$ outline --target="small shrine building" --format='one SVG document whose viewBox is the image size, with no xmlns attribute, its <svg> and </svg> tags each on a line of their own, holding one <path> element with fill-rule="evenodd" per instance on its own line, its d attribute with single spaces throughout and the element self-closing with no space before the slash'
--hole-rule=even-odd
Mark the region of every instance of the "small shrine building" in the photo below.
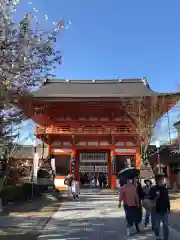
<svg viewBox="0 0 180 240">
<path fill-rule="evenodd" d="M 47 80 L 39 90 L 20 100 L 20 104 L 23 108 L 27 117 L 31 118 L 36 124 L 36 128 L 35 133 L 37 138 L 47 143 L 49 147 L 49 154 L 55 156 L 56 172 L 56 184 L 59 189 L 64 189 L 64 178 L 69 173 L 74 174 L 77 179 L 80 179 L 81 175 L 87 173 L 96 174 L 103 173 L 106 175 L 109 187 L 115 189 L 117 185 L 117 178 L 119 171 L 128 166 L 140 167 L 140 138 L 139 133 L 132 117 L 131 105 L 143 98 L 146 110 L 146 114 L 149 114 L 149 99 L 153 96 L 166 99 L 167 112 L 177 102 L 177 94 L 163 93 L 154 92 L 149 86 L 146 79 L 142 79 L 103 80 Z M 164 110 L 163 114 L 167 113 Z"/>
</svg>

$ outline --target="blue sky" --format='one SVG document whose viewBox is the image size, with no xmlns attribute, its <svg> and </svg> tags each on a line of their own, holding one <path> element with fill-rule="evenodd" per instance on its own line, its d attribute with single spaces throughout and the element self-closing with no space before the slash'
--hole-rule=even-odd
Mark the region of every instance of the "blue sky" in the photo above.
<svg viewBox="0 0 180 240">
<path fill-rule="evenodd" d="M 38 0 L 34 1 L 22 0 L 17 10 L 16 17 L 18 19 L 26 12 L 31 11 L 33 7 L 39 10 L 36 14 L 38 18 L 43 21 L 45 13 L 50 18 L 41 25 L 48 29 L 55 27 L 52 22 L 63 18 L 69 29 L 64 29 L 58 41 L 58 47 L 61 51 L 63 56 L 63 64 L 55 71 L 57 78 L 78 79 L 100 79 L 123 78 L 133 78 L 146 76 L 152 89 L 161 92 L 178 91 L 177 84 L 180 80 L 180 0 L 175 0 L 171 1 L 167 0 L 153 0 L 149 1 L 141 0 L 61 0 Z M 168 139 L 167 128 L 167 118 L 165 118 L 158 127 L 158 136 L 163 139 Z M 177 110 L 170 113 L 170 124 L 177 120 Z M 172 129 L 173 137 L 176 132 Z M 27 3 L 32 1 L 32 5 Z M 68 22 L 71 21 L 71 26 Z"/>
</svg>

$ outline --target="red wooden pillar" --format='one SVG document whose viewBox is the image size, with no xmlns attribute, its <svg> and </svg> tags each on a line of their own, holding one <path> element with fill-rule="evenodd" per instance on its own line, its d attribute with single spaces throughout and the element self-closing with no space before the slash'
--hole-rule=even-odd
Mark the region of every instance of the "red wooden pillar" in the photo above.
<svg viewBox="0 0 180 240">
<path fill-rule="evenodd" d="M 136 150 L 136 168 L 139 169 L 140 168 L 141 160 L 140 152 L 140 148 L 138 147 Z"/>
<path fill-rule="evenodd" d="M 112 149 L 110 155 L 111 169 L 111 187 L 112 189 L 116 189 L 116 159 L 114 149 Z"/>
</svg>

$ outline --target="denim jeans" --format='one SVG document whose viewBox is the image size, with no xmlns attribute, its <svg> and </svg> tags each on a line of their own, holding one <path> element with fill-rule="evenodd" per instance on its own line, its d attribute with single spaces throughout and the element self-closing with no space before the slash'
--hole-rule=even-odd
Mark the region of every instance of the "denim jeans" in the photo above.
<svg viewBox="0 0 180 240">
<path fill-rule="evenodd" d="M 145 221 L 144 225 L 147 226 L 149 223 L 151 217 L 151 221 L 152 229 L 155 229 L 155 224 L 156 220 L 155 209 L 150 210 L 152 211 L 147 211 L 146 209 L 145 217 Z"/>
<path fill-rule="evenodd" d="M 156 219 L 155 232 L 156 237 L 159 237 L 160 231 L 160 225 L 162 221 L 163 224 L 163 228 L 164 240 L 168 240 L 169 238 L 169 234 L 168 219 L 168 214 L 166 213 L 162 214 L 156 213 L 156 217 L 155 215 Z"/>
<path fill-rule="evenodd" d="M 146 210 L 145 217 L 145 225 L 146 227 L 149 223 L 150 218 L 151 216 L 151 212 Z M 152 223 L 152 218 L 151 221 Z"/>
</svg>

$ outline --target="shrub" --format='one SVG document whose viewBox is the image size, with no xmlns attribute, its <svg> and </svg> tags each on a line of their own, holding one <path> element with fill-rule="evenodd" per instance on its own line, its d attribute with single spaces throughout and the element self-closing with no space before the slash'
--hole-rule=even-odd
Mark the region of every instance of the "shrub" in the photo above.
<svg viewBox="0 0 180 240">
<path fill-rule="evenodd" d="M 16 185 L 14 186 L 8 186 L 3 189 L 0 194 L 0 196 L 2 199 L 2 201 L 3 205 L 8 203 L 11 202 L 17 201 L 21 199 L 22 199 L 23 194 L 22 190 L 22 186 L 20 185 Z"/>
<path fill-rule="evenodd" d="M 42 191 L 41 190 L 37 184 L 27 183 L 21 185 L 7 186 L 1 191 L 0 196 L 2 199 L 2 204 L 4 205 L 10 202 L 14 202 L 24 200 L 28 200 L 32 198 L 32 196 L 36 198 L 41 196 Z"/>
<path fill-rule="evenodd" d="M 23 199 L 26 200 L 31 199 L 32 195 L 34 197 L 40 197 L 42 193 L 41 188 L 36 184 L 28 183 L 26 183 L 22 185 L 23 193 Z"/>
</svg>

